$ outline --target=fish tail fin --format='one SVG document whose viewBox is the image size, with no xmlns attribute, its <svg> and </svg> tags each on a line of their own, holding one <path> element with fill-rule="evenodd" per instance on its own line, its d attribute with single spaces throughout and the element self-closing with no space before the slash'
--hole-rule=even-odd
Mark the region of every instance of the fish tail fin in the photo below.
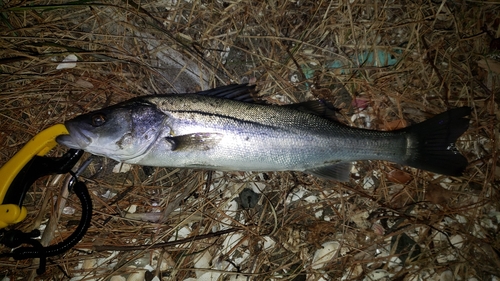
<svg viewBox="0 0 500 281">
<path fill-rule="evenodd" d="M 456 141 L 467 129 L 469 125 L 469 119 L 463 118 L 471 113 L 471 107 L 461 107 L 447 111 L 421 123 L 402 129 L 408 136 L 408 145 L 407 158 L 402 164 L 429 171 L 441 174 L 453 176 L 461 176 L 468 163 L 467 159 L 457 151 L 454 145 Z"/>
</svg>

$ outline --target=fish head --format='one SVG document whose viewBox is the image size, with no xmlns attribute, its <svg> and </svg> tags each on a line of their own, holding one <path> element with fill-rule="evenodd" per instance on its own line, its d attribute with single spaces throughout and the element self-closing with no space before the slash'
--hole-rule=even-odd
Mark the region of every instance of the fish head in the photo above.
<svg viewBox="0 0 500 281">
<path fill-rule="evenodd" d="M 166 115 L 157 109 L 155 105 L 145 102 L 135 101 L 131 101 L 81 115 L 64 122 L 69 134 L 56 137 L 57 142 L 70 148 L 81 149 L 93 154 L 110 158 L 119 161 L 127 161 L 141 156 L 148 150 L 162 132 L 163 125 Z"/>
</svg>

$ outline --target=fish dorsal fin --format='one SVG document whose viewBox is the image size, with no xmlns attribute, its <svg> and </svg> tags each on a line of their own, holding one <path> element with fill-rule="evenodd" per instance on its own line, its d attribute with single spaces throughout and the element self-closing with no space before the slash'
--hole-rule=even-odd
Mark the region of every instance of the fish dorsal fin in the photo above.
<svg viewBox="0 0 500 281">
<path fill-rule="evenodd" d="M 348 162 L 342 162 L 335 164 L 307 170 L 304 172 L 315 175 L 319 177 L 329 179 L 336 180 L 341 182 L 345 182 L 349 181 L 350 177 L 350 173 L 352 165 L 352 163 Z"/>
<path fill-rule="evenodd" d="M 230 84 L 232 85 L 223 86 L 203 91 L 197 93 L 198 95 L 202 95 L 215 97 L 234 100 L 243 102 L 247 102 L 252 103 L 257 102 L 253 96 L 256 92 L 255 85 L 241 84 Z"/>
<path fill-rule="evenodd" d="M 294 104 L 284 105 L 282 106 L 289 108 L 307 113 L 330 119 L 337 120 L 335 113 L 337 111 L 335 107 L 331 104 L 325 101 L 321 100 L 314 100 Z"/>
<path fill-rule="evenodd" d="M 261 101 L 254 98 L 255 94 L 256 94 L 255 85 L 241 84 L 230 84 L 230 85 L 218 87 L 216 88 L 202 91 L 195 94 L 214 97 L 227 99 L 249 103 L 262 104 L 268 104 L 264 101 Z M 304 112 L 333 120 L 337 120 L 335 113 L 338 111 L 331 103 L 321 100 L 315 100 L 282 106 Z"/>
</svg>

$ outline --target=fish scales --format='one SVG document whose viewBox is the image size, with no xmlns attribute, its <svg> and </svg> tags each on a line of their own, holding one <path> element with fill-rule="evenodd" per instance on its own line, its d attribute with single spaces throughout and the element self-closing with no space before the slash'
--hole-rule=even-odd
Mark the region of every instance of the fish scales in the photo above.
<svg viewBox="0 0 500 281">
<path fill-rule="evenodd" d="M 280 106 L 245 102 L 252 87 L 245 85 L 230 85 L 194 94 L 168 95 L 141 97 L 79 116 L 65 123 L 70 135 L 59 136 L 57 142 L 72 148 L 76 148 L 124 162 L 152 166 L 195 168 L 241 171 L 302 171 L 330 179 L 349 180 L 350 162 L 360 160 L 384 160 L 449 175 L 461 175 L 468 162 L 454 147 L 454 142 L 467 129 L 469 120 L 464 117 L 470 113 L 470 108 L 463 107 L 450 110 L 421 123 L 397 131 L 378 131 L 350 127 L 328 118 L 326 107 L 315 101 L 296 105 Z"/>
<path fill-rule="evenodd" d="M 210 167 L 222 170 L 249 170 L 258 171 L 299 169 L 304 170 L 320 165 L 327 165 L 343 161 L 373 159 L 396 160 L 396 152 L 405 150 L 406 141 L 403 135 L 386 132 L 377 132 L 347 127 L 318 116 L 294 110 L 286 107 L 281 107 L 243 103 L 225 99 L 215 100 L 211 97 L 194 95 L 175 96 L 147 98 L 147 101 L 158 106 L 158 109 L 168 116 L 165 124 L 173 135 L 184 135 L 202 132 L 218 132 L 224 134 L 224 139 L 209 151 L 193 150 L 178 153 L 176 158 L 172 160 L 176 163 L 192 167 Z M 138 164 L 158 166 L 170 151 L 162 151 L 166 147 L 160 144 L 155 147 L 155 156 L 142 159 Z M 221 163 L 216 166 L 208 163 Z M 202 164 L 200 159 L 204 159 Z"/>
</svg>

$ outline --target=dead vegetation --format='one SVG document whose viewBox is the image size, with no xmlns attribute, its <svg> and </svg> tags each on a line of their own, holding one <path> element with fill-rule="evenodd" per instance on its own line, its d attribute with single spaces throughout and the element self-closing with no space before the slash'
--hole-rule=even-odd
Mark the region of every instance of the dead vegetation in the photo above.
<svg viewBox="0 0 500 281">
<path fill-rule="evenodd" d="M 318 98 L 330 100 L 341 109 L 340 122 L 380 130 L 397 129 L 422 120 L 447 109 L 465 105 L 473 107 L 470 127 L 456 145 L 471 162 L 463 177 L 451 178 L 392 164 L 374 161 L 358 163 L 349 184 L 325 181 L 300 173 L 232 173 L 135 167 L 124 173 L 114 173 L 112 160 L 100 159 L 83 175 L 92 194 L 94 206 L 93 223 L 85 238 L 66 255 L 50 258 L 46 274 L 35 278 L 36 260 L 0 259 L 0 274 L 13 280 L 30 278 L 44 280 L 110 280 L 122 276 L 134 280 L 259 280 L 498 280 L 500 276 L 499 205 L 498 127 L 500 6 L 494 1 L 189 1 L 5 1 L 0 1 L 0 101 L 0 165 L 6 162 L 32 137 L 45 128 L 79 114 L 139 95 L 194 91 L 256 78 L 262 98 L 277 105 Z M 29 218 L 14 227 L 25 231 L 47 226 L 65 178 L 51 177 L 38 181 L 25 200 Z M 53 230 L 51 245 L 70 235 L 79 216 L 79 206 L 71 195 Z M 77 56 L 76 66 L 60 65 L 70 55 Z M 59 156 L 65 149 L 59 146 L 53 153 Z"/>
</svg>

